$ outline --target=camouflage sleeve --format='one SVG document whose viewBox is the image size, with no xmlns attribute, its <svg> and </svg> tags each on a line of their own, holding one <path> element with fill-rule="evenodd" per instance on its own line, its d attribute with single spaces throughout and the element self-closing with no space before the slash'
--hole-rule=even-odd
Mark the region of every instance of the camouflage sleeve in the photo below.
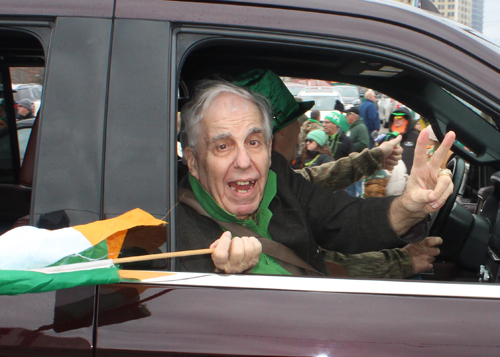
<svg viewBox="0 0 500 357">
<path fill-rule="evenodd" d="M 327 251 L 323 251 L 325 261 L 338 264 L 347 270 L 349 277 L 367 278 L 402 279 L 413 275 L 413 266 L 411 262 L 409 254 L 405 250 L 399 249 L 392 249 L 388 250 L 383 250 L 376 252 L 370 252 L 358 254 L 349 254 L 345 255 L 337 252 Z"/>
<path fill-rule="evenodd" d="M 335 191 L 339 189 L 343 189 L 355 182 L 359 180 L 364 176 L 369 176 L 382 169 L 383 165 L 381 149 L 374 148 L 370 150 L 366 149 L 359 153 L 351 153 L 348 157 L 342 158 L 336 161 L 317 166 L 309 167 L 295 171 L 302 175 L 305 179 L 331 191 Z"/>
</svg>

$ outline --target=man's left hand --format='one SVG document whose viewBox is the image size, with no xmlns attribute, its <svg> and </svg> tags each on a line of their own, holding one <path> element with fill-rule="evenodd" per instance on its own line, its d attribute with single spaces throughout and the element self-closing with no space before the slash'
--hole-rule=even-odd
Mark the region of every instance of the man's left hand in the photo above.
<svg viewBox="0 0 500 357">
<path fill-rule="evenodd" d="M 403 234 L 411 227 L 423 219 L 427 214 L 435 212 L 443 206 L 447 199 L 453 191 L 453 184 L 450 175 L 439 175 L 441 163 L 445 160 L 447 154 L 453 144 L 456 136 L 454 132 L 448 132 L 439 147 L 428 162 L 426 153 L 429 134 L 428 129 L 425 129 L 420 132 L 415 150 L 413 166 L 411 172 L 406 188 L 403 195 L 394 200 L 391 206 L 389 218 L 394 229 L 399 235 Z"/>
</svg>

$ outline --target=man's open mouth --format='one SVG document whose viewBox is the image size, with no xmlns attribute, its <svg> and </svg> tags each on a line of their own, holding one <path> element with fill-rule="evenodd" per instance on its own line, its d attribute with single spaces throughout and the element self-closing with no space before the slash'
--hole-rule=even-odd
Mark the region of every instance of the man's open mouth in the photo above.
<svg viewBox="0 0 500 357">
<path fill-rule="evenodd" d="M 231 182 L 227 185 L 233 190 L 239 193 L 246 193 L 250 191 L 254 186 L 256 181 L 255 180 L 253 181 L 241 181 Z"/>
</svg>

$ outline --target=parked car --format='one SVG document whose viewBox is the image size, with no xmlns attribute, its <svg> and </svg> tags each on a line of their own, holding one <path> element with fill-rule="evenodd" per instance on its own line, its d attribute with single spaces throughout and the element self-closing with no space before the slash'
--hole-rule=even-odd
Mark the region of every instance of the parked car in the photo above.
<svg viewBox="0 0 500 357">
<path fill-rule="evenodd" d="M 30 100 L 33 104 L 33 115 L 36 115 L 39 109 L 41 100 L 42 91 L 43 87 L 39 84 L 13 84 L 12 87 L 14 94 L 14 99 L 17 103 L 24 99 Z"/>
<path fill-rule="evenodd" d="M 337 90 L 340 94 L 341 95 L 347 109 L 354 106 L 358 106 L 361 104 L 361 100 L 360 96 L 359 87 L 351 85 L 334 85 L 335 90 Z"/>
<path fill-rule="evenodd" d="M 309 87 L 305 88 L 298 93 L 297 97 L 304 101 L 314 101 L 315 103 L 311 110 L 320 110 L 320 120 L 324 120 L 325 116 L 332 112 L 336 107 L 337 103 L 341 103 L 341 108 L 345 109 L 345 104 L 343 99 L 340 93 L 334 87 L 330 86 L 331 87 Z M 305 114 L 310 118 L 310 110 Z"/>
<path fill-rule="evenodd" d="M 285 84 L 288 89 L 292 94 L 292 95 L 296 97 L 301 90 L 307 87 L 308 86 L 303 84 L 290 82 L 285 82 Z"/>
<path fill-rule="evenodd" d="M 22 167 L 17 154 L 11 153 L 10 183 L 0 184 L 0 219 L 4 232 L 23 216 L 32 226 L 44 226 L 52 217 L 52 227 L 83 224 L 116 216 L 137 207 L 167 221 L 161 250 L 176 251 L 179 226 L 177 219 L 177 114 L 199 79 L 217 76 L 233 78 L 252 68 L 269 68 L 284 77 L 320 79 L 357 85 L 379 91 L 418 112 L 430 122 L 438 139 L 451 129 L 458 135 L 451 164 L 456 190 L 437 217 L 431 234 L 443 236 L 444 243 L 433 271 L 418 280 L 365 279 L 179 273 L 175 258 L 161 266 L 135 267 L 151 278 L 148 283 L 135 281 L 15 296 L 0 296 L 0 354 L 4 356 L 130 356 L 134 355 L 193 356 L 346 356 L 373 355 L 496 356 L 500 347 L 496 332 L 500 318 L 499 249 L 500 222 L 496 222 L 498 211 L 500 156 L 500 49 L 475 31 L 431 13 L 390 1 L 337 0 L 308 2 L 292 0 L 217 1 L 107 0 L 3 0 L 0 9 L 0 80 L 11 117 L 14 98 L 7 72 L 10 66 L 45 67 L 42 101 Z M 172 272 L 168 279 L 153 277 L 161 269 Z M 9 127 L 12 148 L 16 146 L 16 127 Z M 462 197 L 456 197 L 463 181 L 465 185 Z M 466 177 L 463 159 L 471 165 Z M 27 181 L 21 180 L 22 173 L 31 173 Z"/>
</svg>

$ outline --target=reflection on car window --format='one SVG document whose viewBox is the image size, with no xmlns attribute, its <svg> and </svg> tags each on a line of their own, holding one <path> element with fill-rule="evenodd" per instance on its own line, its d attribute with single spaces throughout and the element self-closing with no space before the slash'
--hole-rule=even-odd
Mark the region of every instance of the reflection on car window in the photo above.
<svg viewBox="0 0 500 357">
<path fill-rule="evenodd" d="M 22 164 L 24 157 L 27 145 L 31 132 L 32 128 L 24 128 L 18 130 L 18 135 L 19 151 L 21 163 Z"/>
<path fill-rule="evenodd" d="M 496 129 L 500 129 L 498 127 L 491 117 L 487 114 L 483 112 L 464 100 L 443 88 L 442 87 L 443 90 L 452 96 L 470 109 Z"/>
</svg>

